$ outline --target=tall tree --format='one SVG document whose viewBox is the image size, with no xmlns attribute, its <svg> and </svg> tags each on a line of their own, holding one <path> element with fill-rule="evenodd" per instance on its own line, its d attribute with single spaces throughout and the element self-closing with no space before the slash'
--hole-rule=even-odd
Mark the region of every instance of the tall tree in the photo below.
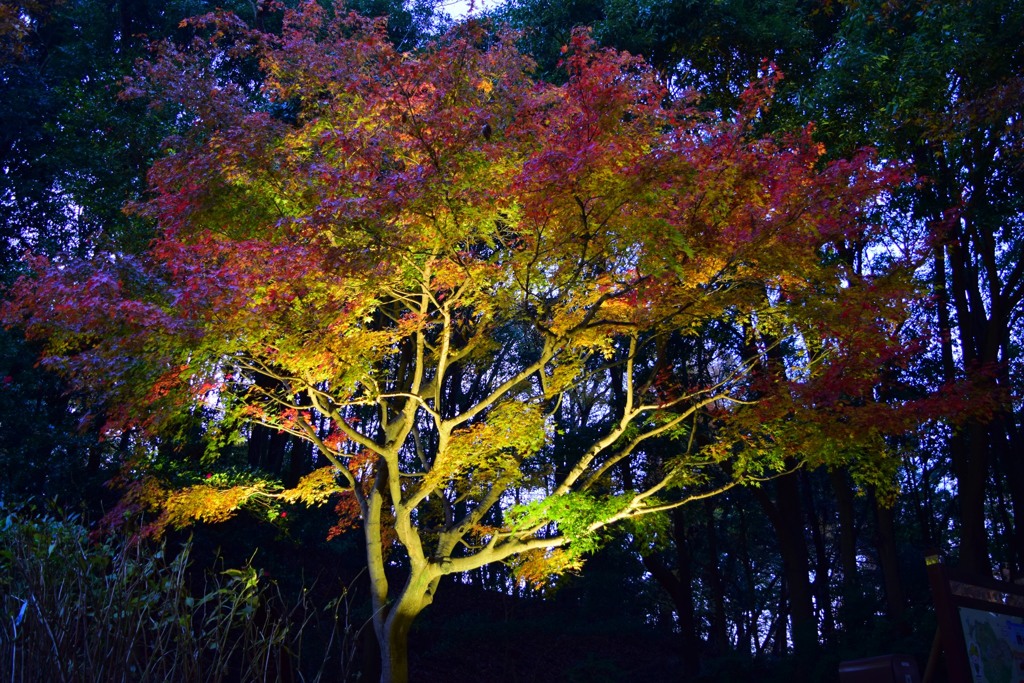
<svg viewBox="0 0 1024 683">
<path fill-rule="evenodd" d="M 543 76 L 558 76 L 559 49 L 575 27 L 589 26 L 600 44 L 643 56 L 657 71 L 664 82 L 677 92 L 691 90 L 700 91 L 703 107 L 723 109 L 733 108 L 746 84 L 755 78 L 763 61 L 772 60 L 787 77 L 772 117 L 779 122 L 793 120 L 778 106 L 790 98 L 786 94 L 811 79 L 831 44 L 846 7 L 842 4 L 818 0 L 774 0 L 770 2 L 743 0 L 579 0 L 557 3 L 546 0 L 509 0 L 494 10 L 495 17 L 522 31 L 525 48 L 538 60 Z"/>
<path fill-rule="evenodd" d="M 253 480 L 218 489 L 216 480 L 169 492 L 149 479 L 140 484 L 142 501 L 163 492 L 161 525 L 222 518 L 248 500 L 321 500 L 338 491 L 360 520 L 366 551 L 384 682 L 408 680 L 408 628 L 434 597 L 442 577 L 502 561 L 515 563 L 522 581 L 538 580 L 579 565 L 615 523 L 632 523 L 806 462 L 845 461 L 849 448 L 795 448 L 793 444 L 849 442 L 881 370 L 905 351 L 896 336 L 908 294 L 898 274 L 859 274 L 828 254 L 875 231 L 868 208 L 898 175 L 866 154 L 825 165 L 808 129 L 774 141 L 751 134 L 771 92 L 770 76 L 748 88 L 739 111 L 724 118 L 699 114 L 686 100 L 671 100 L 654 71 L 635 57 L 597 49 L 584 31 L 563 50 L 568 79 L 560 88 L 538 83 L 510 37 L 490 37 L 471 23 L 417 53 L 395 50 L 381 24 L 352 15 L 333 18 L 313 3 L 287 15 L 282 37 L 253 30 L 231 15 L 217 14 L 192 21 L 197 38 L 186 50 L 168 42 L 128 88 L 188 124 L 149 173 L 152 198 L 134 209 L 157 222 L 160 237 L 139 257 L 104 252 L 82 261 L 33 259 L 36 276 L 20 281 L 4 317 L 47 345 L 46 363 L 64 370 L 110 408 L 110 430 L 166 428 L 199 405 L 220 413 L 205 425 L 211 435 L 240 421 L 261 424 L 307 441 L 330 463 L 287 491 Z M 718 328 L 750 333 L 717 348 L 699 382 L 673 371 L 666 337 L 699 338 Z M 869 410 L 871 439 L 896 420 Z M 700 424 L 716 426 L 707 446 L 691 438 Z M 569 449 L 557 433 L 568 428 L 586 439 Z"/>
<path fill-rule="evenodd" d="M 939 376 L 930 380 L 933 384 L 965 378 L 998 401 L 1001 407 L 949 434 L 948 448 L 959 501 L 959 556 L 963 569 L 985 575 L 991 571 L 990 529 L 1001 528 L 985 518 L 988 483 L 994 470 L 1009 484 L 1013 505 L 1013 529 L 1007 529 L 1011 556 L 1000 558 L 1019 574 L 1024 557 L 1020 531 L 1024 522 L 1024 495 L 1018 403 L 1020 383 L 1012 369 L 1019 361 L 1019 336 L 1024 285 L 1022 250 L 1022 140 L 1019 103 L 1024 91 L 1024 7 L 1011 0 L 973 0 L 967 3 L 925 2 L 852 2 L 838 40 L 819 76 L 814 97 L 821 136 L 837 151 L 869 143 L 879 145 L 887 156 L 912 161 L 922 181 L 902 194 L 902 206 L 911 217 L 920 249 L 930 251 L 931 322 L 941 334 L 932 355 Z"/>
</svg>

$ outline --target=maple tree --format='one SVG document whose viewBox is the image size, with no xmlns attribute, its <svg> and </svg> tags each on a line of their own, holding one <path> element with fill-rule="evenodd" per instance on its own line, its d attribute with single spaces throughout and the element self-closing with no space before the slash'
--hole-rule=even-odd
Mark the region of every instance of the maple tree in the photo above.
<svg viewBox="0 0 1024 683">
<path fill-rule="evenodd" d="M 880 438 L 917 416 L 873 399 L 882 376 L 912 351 L 899 336 L 909 290 L 899 271 L 872 273 L 842 258 L 845 249 L 873 240 L 872 206 L 902 175 L 865 152 L 826 165 L 809 128 L 772 141 L 751 133 L 778 77 L 767 64 L 734 115 L 701 114 L 689 99 L 671 98 L 640 58 L 597 49 L 583 30 L 564 48 L 565 85 L 539 83 L 510 35 L 493 36 L 471 22 L 418 52 L 402 53 L 387 41 L 385 24 L 308 5 L 287 14 L 280 37 L 254 31 L 226 13 L 189 21 L 198 37 L 185 49 L 166 42 L 126 89 L 188 124 L 150 171 L 151 198 L 130 208 L 157 223 L 159 236 L 142 256 L 100 252 L 82 260 L 32 258 L 33 275 L 14 286 L 3 318 L 45 345 L 44 363 L 67 373 L 104 405 L 109 430 L 166 433 L 199 406 L 215 413 L 204 425 L 214 451 L 239 425 L 258 424 L 304 439 L 326 464 L 287 490 L 252 476 L 243 481 L 211 476 L 173 491 L 132 463 L 132 500 L 161 509 L 156 527 L 223 518 L 251 502 L 336 500 L 342 527 L 358 518 L 364 539 L 384 681 L 408 680 L 408 628 L 433 598 L 442 577 L 498 562 L 512 563 L 522 580 L 536 582 L 579 566 L 614 524 L 636 524 L 669 510 L 798 466 L 847 463 L 859 442 L 879 454 L 853 463 L 859 478 L 884 484 L 891 471 Z M 678 355 L 689 347 L 703 360 L 700 376 L 688 376 Z"/>
</svg>

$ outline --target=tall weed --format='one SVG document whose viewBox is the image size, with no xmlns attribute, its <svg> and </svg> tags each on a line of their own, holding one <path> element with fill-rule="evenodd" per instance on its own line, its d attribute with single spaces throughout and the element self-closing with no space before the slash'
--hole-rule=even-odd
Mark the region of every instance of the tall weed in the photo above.
<svg viewBox="0 0 1024 683">
<path fill-rule="evenodd" d="M 189 545 L 170 558 L 163 548 L 150 548 L 120 537 L 94 542 L 77 518 L 48 514 L 18 515 L 0 506 L 0 682 L 21 683 L 56 682 L 151 683 L 281 683 L 355 680 L 359 676 L 353 669 L 354 649 L 360 628 L 350 620 L 348 592 L 325 606 L 313 604 L 307 591 L 289 603 L 275 585 L 261 580 L 251 563 L 239 568 L 206 572 L 199 588 L 190 590 Z"/>
</svg>

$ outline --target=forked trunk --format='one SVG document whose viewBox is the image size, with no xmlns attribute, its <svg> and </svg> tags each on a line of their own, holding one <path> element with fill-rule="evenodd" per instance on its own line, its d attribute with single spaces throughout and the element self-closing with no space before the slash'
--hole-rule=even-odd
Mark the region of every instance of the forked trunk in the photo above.
<svg viewBox="0 0 1024 683">
<path fill-rule="evenodd" d="M 387 632 L 385 642 L 381 643 L 381 683 L 406 683 L 409 679 L 408 654 L 408 635 L 412 620 L 412 616 L 398 620 L 393 620 Z"/>
<path fill-rule="evenodd" d="M 388 614 L 380 637 L 381 665 L 381 683 L 409 683 L 409 634 L 413 621 L 432 601 L 438 578 L 431 578 L 427 572 L 414 572 L 398 600 Z"/>
</svg>

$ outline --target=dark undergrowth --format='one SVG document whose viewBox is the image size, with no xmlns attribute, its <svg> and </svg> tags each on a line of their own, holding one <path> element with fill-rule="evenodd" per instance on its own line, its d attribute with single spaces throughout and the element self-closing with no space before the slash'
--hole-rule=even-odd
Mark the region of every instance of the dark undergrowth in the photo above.
<svg viewBox="0 0 1024 683">
<path fill-rule="evenodd" d="M 169 554 L 166 547 L 135 543 L 125 536 L 94 540 L 75 516 L 0 510 L 0 679 L 11 683 L 66 682 L 175 682 L 229 683 L 356 680 L 353 658 L 361 624 L 351 622 L 349 594 L 341 589 L 331 601 L 314 601 L 306 589 L 288 597 L 249 562 L 236 567 L 195 568 L 191 562 L 192 544 L 186 541 Z"/>
</svg>

